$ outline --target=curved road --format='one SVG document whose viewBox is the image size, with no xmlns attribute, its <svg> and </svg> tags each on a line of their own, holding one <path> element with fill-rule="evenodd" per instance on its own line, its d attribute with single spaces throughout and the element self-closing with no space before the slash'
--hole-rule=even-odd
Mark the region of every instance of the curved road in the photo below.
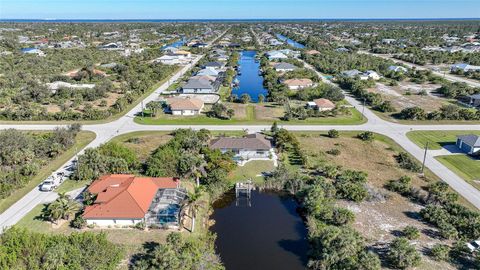
<svg viewBox="0 0 480 270">
<path fill-rule="evenodd" d="M 84 125 L 83 130 L 93 131 L 97 137 L 77 154 L 82 154 L 85 149 L 96 147 L 119 135 L 137 131 L 170 131 L 180 128 L 205 129 L 221 131 L 236 130 L 242 130 L 246 129 L 250 132 L 256 132 L 269 129 L 270 125 L 251 125 L 247 126 L 241 125 L 141 125 L 134 122 L 135 115 L 142 110 L 141 104 L 157 99 L 159 94 L 164 91 L 176 80 L 184 75 L 203 56 L 198 56 L 191 64 L 184 67 L 169 80 L 122 117 L 115 121 L 103 124 Z M 332 129 L 355 131 L 372 131 L 389 137 L 420 161 L 423 160 L 424 151 L 406 137 L 406 132 L 417 130 L 479 130 L 479 125 L 405 125 L 389 122 L 380 118 L 368 108 L 362 108 L 360 102 L 349 96 L 345 96 L 347 101 L 360 111 L 364 111 L 364 115 L 368 121 L 361 125 L 282 125 L 280 126 L 292 131 L 324 131 Z M 435 159 L 435 153 L 427 153 L 426 160 L 426 167 L 447 183 L 456 191 L 474 206 L 480 209 L 480 191 L 466 182 Z M 38 188 L 35 188 L 0 215 L 0 231 L 15 224 L 38 204 L 54 200 L 58 194 L 54 192 L 40 192 Z M 0 125 L 0 129 L 6 129 L 13 128 L 21 130 L 51 130 L 62 125 L 12 125 Z M 73 163 L 74 157 L 63 165 L 54 173 L 63 171 Z M 305 66 L 313 69 L 310 65 Z"/>
</svg>

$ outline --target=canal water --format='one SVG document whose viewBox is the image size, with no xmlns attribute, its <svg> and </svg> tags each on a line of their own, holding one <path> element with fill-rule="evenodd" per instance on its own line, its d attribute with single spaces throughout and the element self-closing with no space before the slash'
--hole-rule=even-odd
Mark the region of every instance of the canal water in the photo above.
<svg viewBox="0 0 480 270">
<path fill-rule="evenodd" d="M 258 102 L 258 96 L 261 94 L 266 97 L 267 95 L 267 90 L 263 86 L 263 78 L 260 73 L 260 65 L 259 61 L 256 61 L 255 57 L 257 53 L 256 51 L 250 51 L 242 51 L 240 56 L 239 63 L 239 68 L 238 72 L 240 73 L 236 78 L 239 82 L 239 86 L 232 89 L 232 94 L 236 95 L 240 98 L 243 93 L 249 94 L 253 102 Z"/>
<path fill-rule="evenodd" d="M 286 36 L 280 34 L 276 34 L 277 38 L 282 41 L 284 41 L 289 45 L 295 47 L 295 48 L 304 49 L 305 47 L 304 45 L 286 37 Z"/>
<path fill-rule="evenodd" d="M 179 40 L 170 44 L 165 45 L 161 48 L 163 49 L 169 47 L 179 48 L 183 46 L 186 42 L 186 40 L 187 39 L 183 38 Z"/>
<path fill-rule="evenodd" d="M 217 234 L 216 248 L 227 270 L 242 270 L 246 269 L 253 270 L 261 269 L 294 270 L 306 269 L 308 248 L 307 235 L 307 230 L 301 218 L 297 212 L 298 205 L 292 197 L 275 193 L 269 193 L 253 191 L 249 204 L 246 198 L 242 198 L 237 201 L 234 193 L 228 194 L 214 204 L 214 212 L 212 216 L 216 223 L 210 229 Z"/>
</svg>

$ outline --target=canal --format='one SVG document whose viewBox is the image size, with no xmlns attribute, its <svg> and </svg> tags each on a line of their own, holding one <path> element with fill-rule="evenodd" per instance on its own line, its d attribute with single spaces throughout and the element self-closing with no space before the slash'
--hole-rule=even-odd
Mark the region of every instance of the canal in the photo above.
<svg viewBox="0 0 480 270">
<path fill-rule="evenodd" d="M 214 212 L 212 216 L 216 223 L 210 229 L 217 234 L 216 248 L 227 270 L 245 269 L 254 270 L 258 269 L 295 270 L 306 269 L 308 248 L 307 235 L 307 230 L 301 218 L 297 212 L 298 205 L 294 199 L 290 196 L 274 193 L 253 191 L 249 205 L 246 198 L 242 198 L 237 201 L 233 192 L 214 203 Z"/>
<path fill-rule="evenodd" d="M 305 47 L 304 45 L 286 37 L 286 36 L 280 34 L 276 34 L 277 38 L 280 40 L 285 42 L 289 45 L 299 49 L 304 49 Z"/>
<path fill-rule="evenodd" d="M 253 102 L 258 102 L 258 96 L 261 94 L 266 97 L 267 95 L 267 91 L 263 85 L 263 78 L 260 73 L 260 65 L 259 61 L 256 61 L 256 51 L 250 51 L 242 51 L 240 56 L 239 63 L 239 68 L 238 73 L 236 78 L 239 82 L 239 85 L 232 90 L 232 94 L 236 95 L 240 98 L 241 94 L 249 94 Z"/>
</svg>

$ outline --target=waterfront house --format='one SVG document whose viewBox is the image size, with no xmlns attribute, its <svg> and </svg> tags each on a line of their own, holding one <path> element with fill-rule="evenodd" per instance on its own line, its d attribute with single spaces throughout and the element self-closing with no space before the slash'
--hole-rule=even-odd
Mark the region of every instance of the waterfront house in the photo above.
<svg viewBox="0 0 480 270">
<path fill-rule="evenodd" d="M 280 72 L 287 72 L 296 70 L 298 68 L 294 65 L 289 63 L 282 62 L 280 63 L 274 64 L 273 68 L 277 71 Z"/>
<path fill-rule="evenodd" d="M 279 51 L 270 51 L 266 53 L 266 55 L 270 61 L 275 60 L 288 59 L 288 56 L 283 53 Z"/>
<path fill-rule="evenodd" d="M 210 68 L 218 70 L 223 68 L 224 67 L 224 63 L 218 62 L 208 62 L 203 65 L 204 68 Z"/>
<path fill-rule="evenodd" d="M 334 109 L 335 108 L 335 104 L 331 101 L 327 99 L 323 98 L 319 98 L 321 99 L 316 99 L 312 101 L 307 103 L 307 108 L 309 108 L 320 111 L 329 111 Z"/>
<path fill-rule="evenodd" d="M 463 135 L 457 136 L 457 140 L 456 143 L 457 147 L 463 151 L 464 152 L 470 155 L 476 155 L 480 154 L 480 137 L 477 135 L 470 134 L 468 135 Z"/>
<path fill-rule="evenodd" d="M 219 74 L 220 72 L 214 68 L 210 67 L 208 67 L 199 71 L 196 75 L 201 76 L 206 76 L 204 75 L 211 76 L 215 76 L 215 77 L 219 76 Z"/>
<path fill-rule="evenodd" d="M 241 138 L 225 137 L 221 137 L 214 139 L 210 142 L 210 148 L 215 149 L 219 149 L 222 153 L 229 152 L 229 151 L 234 153 L 234 159 L 240 162 L 247 161 L 253 159 L 270 159 L 275 156 L 274 150 L 271 141 L 265 138 L 265 136 L 259 133 L 251 134 Z"/>
<path fill-rule="evenodd" d="M 210 81 L 203 79 L 190 79 L 182 88 L 182 92 L 185 93 L 191 94 L 200 93 L 209 94 L 215 92 L 214 86 L 210 83 Z"/>
<path fill-rule="evenodd" d="M 191 116 L 200 114 L 200 113 L 204 107 L 204 103 L 202 100 L 195 98 L 184 98 L 174 97 L 176 98 L 171 98 L 167 99 L 167 104 L 172 115 L 183 116 Z"/>
<path fill-rule="evenodd" d="M 286 85 L 287 85 L 290 90 L 297 90 L 314 86 L 314 84 L 312 80 L 308 79 L 289 79 L 282 82 Z"/>
<path fill-rule="evenodd" d="M 21 50 L 23 54 L 36 54 L 38 56 L 45 56 L 45 54 L 42 50 L 35 48 L 25 48 Z"/>
<path fill-rule="evenodd" d="M 122 227 L 129 226 L 133 226 L 141 222 L 147 225 L 157 225 L 178 226 L 180 218 L 180 212 L 182 203 L 185 197 L 185 190 L 180 188 L 180 180 L 175 178 L 169 177 L 156 178 L 148 177 L 139 177 L 128 174 L 112 174 L 105 175 L 94 181 L 87 189 L 90 193 L 96 195 L 96 199 L 92 205 L 86 206 L 83 215 L 88 225 L 94 225 L 102 227 L 117 226 Z"/>
</svg>

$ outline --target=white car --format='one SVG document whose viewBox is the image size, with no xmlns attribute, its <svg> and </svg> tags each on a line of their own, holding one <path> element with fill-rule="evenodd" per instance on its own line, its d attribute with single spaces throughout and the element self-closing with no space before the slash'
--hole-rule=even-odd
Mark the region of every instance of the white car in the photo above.
<svg viewBox="0 0 480 270">
<path fill-rule="evenodd" d="M 40 190 L 43 191 L 53 191 L 56 187 L 57 189 L 57 184 L 55 182 L 53 177 L 50 177 L 44 181 L 40 187 Z"/>
</svg>

